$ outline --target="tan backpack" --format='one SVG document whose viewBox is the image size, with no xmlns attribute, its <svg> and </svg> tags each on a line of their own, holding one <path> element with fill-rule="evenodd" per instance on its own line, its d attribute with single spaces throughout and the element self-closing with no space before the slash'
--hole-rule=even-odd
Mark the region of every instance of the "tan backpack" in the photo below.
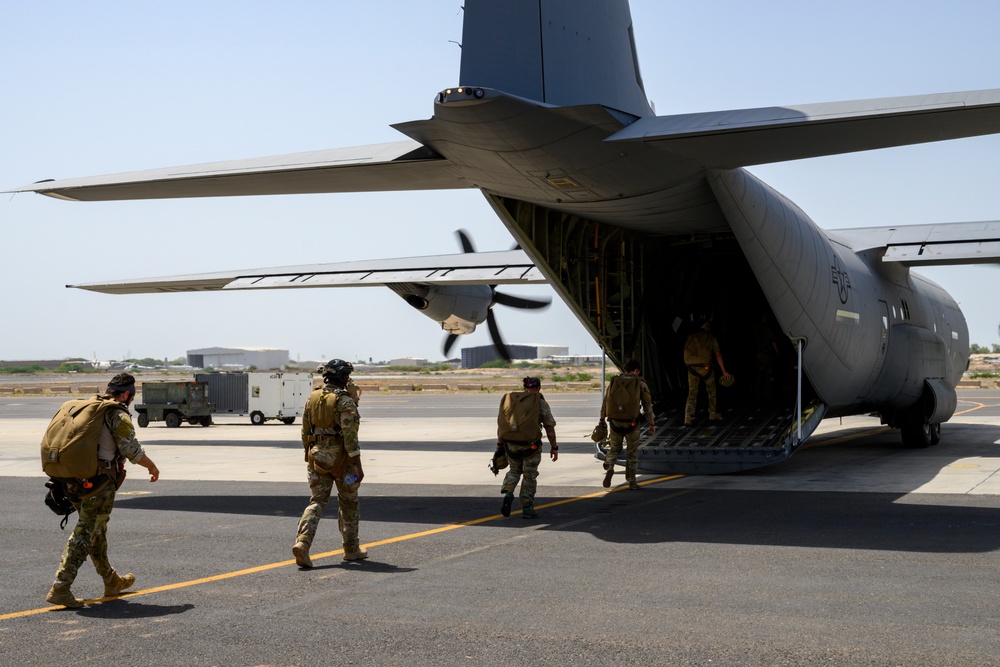
<svg viewBox="0 0 1000 667">
<path fill-rule="evenodd" d="M 61 406 L 47 428 L 41 443 L 42 472 L 56 479 L 88 479 L 97 475 L 99 436 L 104 424 L 104 417 L 109 409 L 127 409 L 123 404 L 106 397 L 96 396 L 88 399 L 77 399 L 68 401 Z"/>
<path fill-rule="evenodd" d="M 501 402 L 498 417 L 498 438 L 507 441 L 525 443 L 531 443 L 538 442 L 541 438 L 540 411 L 541 394 L 537 392 L 525 391 L 505 394 Z"/>
<path fill-rule="evenodd" d="M 639 376 L 625 374 L 616 376 L 611 381 L 605 399 L 605 413 L 608 418 L 616 420 L 629 421 L 636 420 L 640 414 L 642 381 Z"/>
</svg>

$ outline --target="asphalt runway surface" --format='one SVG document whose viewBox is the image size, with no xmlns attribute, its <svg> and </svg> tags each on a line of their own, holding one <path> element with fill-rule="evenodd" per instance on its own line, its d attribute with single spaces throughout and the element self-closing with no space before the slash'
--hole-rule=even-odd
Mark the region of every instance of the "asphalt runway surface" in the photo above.
<svg viewBox="0 0 1000 667">
<path fill-rule="evenodd" d="M 362 400 L 366 478 L 361 488 L 361 536 L 372 556 L 362 563 L 343 563 L 334 513 L 322 520 L 313 549 L 314 570 L 296 568 L 290 552 L 298 519 L 308 500 L 297 428 L 270 422 L 257 428 L 234 416 L 211 428 L 151 426 L 138 434 L 163 476 L 153 485 L 132 465 L 109 525 L 109 557 L 120 571 L 138 575 L 134 594 L 97 602 L 103 585 L 88 562 L 72 589 L 93 602 L 77 611 L 43 602 L 69 532 L 43 504 L 44 478 L 38 470 L 37 442 L 60 399 L 0 399 L 0 485 L 5 514 L 0 533 L 4 585 L 0 589 L 0 666 L 111 662 L 120 665 L 300 665 L 352 663 L 374 665 L 999 665 L 1000 649 L 1000 391 L 962 391 L 957 416 L 942 428 L 942 444 L 925 450 L 903 450 L 897 434 L 864 417 L 827 421 L 805 449 L 780 465 L 736 475 L 705 478 L 641 476 L 642 490 L 604 489 L 588 435 L 600 405 L 597 395 L 550 395 L 560 434 L 560 460 L 543 459 L 536 502 L 540 519 L 499 516 L 499 480 L 486 470 L 498 395 L 374 396 Z"/>
</svg>

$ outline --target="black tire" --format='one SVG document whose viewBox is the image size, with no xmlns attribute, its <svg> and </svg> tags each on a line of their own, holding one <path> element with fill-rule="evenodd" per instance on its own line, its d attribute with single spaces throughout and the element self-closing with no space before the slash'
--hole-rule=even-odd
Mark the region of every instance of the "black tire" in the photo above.
<svg viewBox="0 0 1000 667">
<path fill-rule="evenodd" d="M 201 426 L 206 427 L 208 427 L 212 425 L 212 420 L 211 416 L 206 416 L 202 418 L 201 418 L 200 422 Z"/>
<path fill-rule="evenodd" d="M 139 427 L 144 428 L 148 426 L 149 420 L 148 416 L 146 412 L 140 412 L 137 417 L 137 423 Z"/>
<path fill-rule="evenodd" d="M 165 415 L 164 419 L 167 427 L 170 428 L 175 428 L 179 426 L 181 422 L 179 415 L 175 412 L 170 412 Z"/>
<path fill-rule="evenodd" d="M 265 423 L 265 418 L 262 412 L 256 411 L 252 413 L 251 412 L 250 417 L 251 423 L 254 425 L 261 425 Z"/>
<path fill-rule="evenodd" d="M 285 417 L 281 418 L 282 423 L 286 425 L 293 425 L 295 421 L 295 416 L 290 416 L 292 417 Z"/>
<path fill-rule="evenodd" d="M 201 418 L 193 418 L 193 417 L 187 419 L 188 424 L 193 425 L 197 425 L 201 423 Z"/>
</svg>

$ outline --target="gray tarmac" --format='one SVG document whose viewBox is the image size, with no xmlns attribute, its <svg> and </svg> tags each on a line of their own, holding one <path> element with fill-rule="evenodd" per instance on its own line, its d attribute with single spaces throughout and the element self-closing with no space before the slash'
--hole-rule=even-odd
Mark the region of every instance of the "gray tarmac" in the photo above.
<svg viewBox="0 0 1000 667">
<path fill-rule="evenodd" d="M 907 450 L 873 418 L 825 421 L 808 446 L 783 464 L 736 475 L 672 478 L 643 474 L 641 491 L 600 488 L 602 473 L 588 438 L 600 405 L 597 394 L 554 394 L 548 397 L 559 424 L 560 458 L 542 462 L 535 520 L 499 516 L 499 481 L 485 468 L 493 448 L 497 395 L 365 396 L 361 408 L 366 477 L 361 489 L 361 535 L 372 556 L 365 563 L 342 563 L 335 516 L 320 523 L 312 571 L 296 568 L 290 550 L 298 518 L 308 499 L 297 426 L 251 426 L 246 418 L 226 417 L 211 428 L 152 424 L 138 434 L 163 476 L 153 485 L 132 465 L 108 529 L 112 564 L 137 574 L 136 593 L 69 611 L 43 602 L 68 534 L 42 502 L 45 491 L 37 457 L 40 435 L 62 398 L 0 398 L 0 554 L 6 581 L 0 589 L 0 665 L 62 665 L 73 662 L 131 665 L 306 665 L 348 662 L 373 665 L 1000 665 L 1000 391 L 961 391 L 958 414 L 942 428 L 942 444 L 925 450 Z M 73 590 L 83 598 L 99 596 L 102 582 L 86 563 Z"/>
</svg>

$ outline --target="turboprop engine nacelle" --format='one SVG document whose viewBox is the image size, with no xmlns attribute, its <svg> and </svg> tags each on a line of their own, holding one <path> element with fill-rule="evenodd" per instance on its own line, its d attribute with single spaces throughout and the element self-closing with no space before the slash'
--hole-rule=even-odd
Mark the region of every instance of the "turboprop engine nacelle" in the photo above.
<svg viewBox="0 0 1000 667">
<path fill-rule="evenodd" d="M 442 328 L 450 334 L 468 334 L 474 332 L 477 326 L 486 320 L 489 309 L 493 301 L 493 290 L 487 285 L 438 286 L 434 285 L 411 285 L 405 290 L 395 290 L 412 306 L 431 319 L 441 324 Z"/>
</svg>

